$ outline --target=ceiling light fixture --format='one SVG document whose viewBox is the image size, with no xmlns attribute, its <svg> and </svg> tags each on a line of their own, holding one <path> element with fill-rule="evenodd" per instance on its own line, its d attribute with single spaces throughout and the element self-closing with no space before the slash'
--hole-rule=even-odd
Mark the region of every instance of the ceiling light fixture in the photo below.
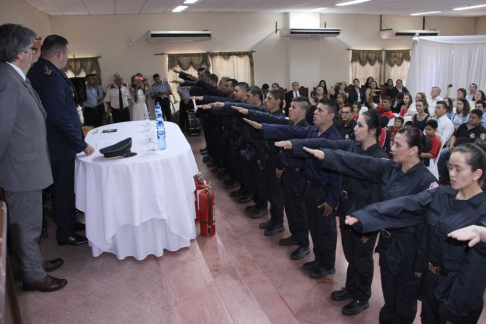
<svg viewBox="0 0 486 324">
<path fill-rule="evenodd" d="M 180 6 L 176 7 L 176 8 L 171 11 L 173 12 L 180 12 L 188 8 L 188 6 Z"/>
<path fill-rule="evenodd" d="M 464 7 L 456 8 L 452 9 L 455 11 L 468 10 L 477 8 L 486 7 L 486 4 L 482 4 L 484 5 L 479 5 Z"/>
<path fill-rule="evenodd" d="M 431 12 L 415 13 L 409 15 L 413 16 L 417 16 L 426 15 L 440 13 L 443 11 L 431 11 Z"/>
<path fill-rule="evenodd" d="M 336 4 L 336 6 L 346 6 L 356 4 L 367 2 L 372 0 L 351 0 L 353 1 L 349 1 Z"/>
<path fill-rule="evenodd" d="M 199 0 L 188 0 L 184 1 L 184 4 L 192 4 L 198 1 Z"/>
<path fill-rule="evenodd" d="M 322 8 L 318 8 L 309 10 L 309 12 L 313 12 L 320 11 L 328 9 L 328 7 L 320 7 Z"/>
</svg>

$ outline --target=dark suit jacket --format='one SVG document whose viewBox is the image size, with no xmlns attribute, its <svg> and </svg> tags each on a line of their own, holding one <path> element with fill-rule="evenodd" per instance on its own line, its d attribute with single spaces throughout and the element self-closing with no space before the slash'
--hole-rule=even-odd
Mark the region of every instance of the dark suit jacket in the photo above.
<svg viewBox="0 0 486 324">
<path fill-rule="evenodd" d="M 357 102 L 358 98 L 358 93 L 355 87 L 353 86 L 349 91 L 349 103 L 351 104 Z M 360 87 L 359 89 L 360 93 L 360 103 L 362 104 L 366 103 L 365 90 L 365 89 Z"/>
<path fill-rule="evenodd" d="M 47 187 L 53 183 L 47 144 L 46 113 L 37 94 L 31 86 L 27 84 L 15 69 L 6 63 L 0 63 L 0 186 L 7 191 L 17 192 L 41 190 Z"/>
<path fill-rule="evenodd" d="M 394 101 L 396 97 L 399 92 L 399 90 L 395 87 L 393 87 L 390 91 L 390 99 L 391 97 Z M 407 88 L 403 86 L 402 88 L 402 92 L 405 93 L 409 93 L 409 92 Z"/>
<path fill-rule="evenodd" d="M 294 97 L 293 90 L 291 90 L 285 93 L 285 98 L 286 104 L 284 108 L 285 112 L 285 116 L 288 116 L 289 114 L 289 109 L 291 105 L 291 102 Z M 299 92 L 300 96 L 302 96 L 302 93 Z"/>
<path fill-rule="evenodd" d="M 33 87 L 37 92 L 47 113 L 47 127 L 49 150 L 50 156 L 52 161 L 63 161 L 75 158 L 76 154 L 81 152 L 86 149 L 87 145 L 83 138 L 81 124 L 76 107 L 74 96 L 74 88 L 64 72 L 55 67 L 52 63 L 42 58 L 32 66 L 27 75 L 31 82 Z"/>
</svg>

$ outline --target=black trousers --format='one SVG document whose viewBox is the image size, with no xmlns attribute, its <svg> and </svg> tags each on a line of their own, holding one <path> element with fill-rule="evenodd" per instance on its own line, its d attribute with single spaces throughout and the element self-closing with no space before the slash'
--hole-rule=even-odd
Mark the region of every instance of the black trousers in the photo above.
<svg viewBox="0 0 486 324">
<path fill-rule="evenodd" d="M 98 127 L 102 125 L 102 120 L 98 112 L 96 107 L 85 107 L 83 110 L 84 123 L 87 127 L 88 126 Z"/>
<path fill-rule="evenodd" d="M 281 179 L 276 177 L 276 170 L 279 159 L 280 158 L 278 154 L 269 154 L 266 163 L 264 167 L 264 178 L 265 188 L 268 196 L 268 200 L 270 203 L 270 209 L 271 221 L 276 225 L 283 225 L 284 209 L 284 203 L 283 192 L 281 184 Z"/>
<path fill-rule="evenodd" d="M 54 182 L 49 189 L 51 197 L 51 206 L 53 219 L 57 226 L 56 235 L 58 240 L 65 240 L 73 235 L 77 220 L 76 218 L 75 199 L 74 187 L 75 169 L 75 158 L 63 161 L 51 161 L 51 165 Z"/>
<path fill-rule="evenodd" d="M 99 125 L 96 125 L 96 120 L 95 123 L 95 127 L 97 127 L 102 126 L 103 118 L 105 111 L 105 106 L 103 102 L 95 107 L 95 114 L 97 114 L 99 119 L 100 123 Z"/>
<path fill-rule="evenodd" d="M 112 111 L 113 123 L 126 122 L 131 120 L 130 117 L 130 113 L 128 107 L 125 108 L 120 110 L 121 109 L 117 109 L 113 108 Z"/>
<path fill-rule="evenodd" d="M 250 161 L 247 160 L 245 156 L 241 156 L 241 151 L 240 154 L 240 158 L 239 156 L 240 164 L 240 181 L 241 187 L 244 192 L 249 194 L 254 192 L 251 179 L 252 178 L 250 166 Z"/>
<path fill-rule="evenodd" d="M 436 287 L 444 280 L 451 280 L 451 278 L 449 277 L 437 275 L 434 274 L 427 269 L 424 274 L 422 288 L 422 306 L 421 317 L 422 323 L 427 324 L 446 324 L 446 319 L 442 318 L 438 313 L 438 311 L 443 301 L 439 301 L 435 295 Z"/>
<path fill-rule="evenodd" d="M 379 318 L 379 323 L 388 323 L 392 324 L 407 323 L 413 323 L 417 312 L 417 302 L 419 295 L 422 279 L 415 276 L 415 272 L 413 266 L 416 254 L 416 248 L 414 235 L 410 235 L 409 238 L 399 239 L 403 242 L 405 258 L 402 261 L 400 266 L 394 274 L 390 270 L 387 261 L 386 250 L 381 246 L 385 241 L 393 239 L 381 237 L 378 249 L 380 254 L 380 258 L 379 262 L 380 266 L 382 287 L 385 304 L 380 311 Z M 383 245 L 390 245 L 388 243 Z"/>
<path fill-rule="evenodd" d="M 283 191 L 285 207 L 285 211 L 287 218 L 290 232 L 295 239 L 299 242 L 299 246 L 304 247 L 309 247 L 309 237 L 308 239 L 309 232 L 307 214 L 304 201 L 305 194 L 307 187 L 307 181 L 304 176 L 303 172 L 286 169 L 283 173 Z"/>
<path fill-rule="evenodd" d="M 327 186 L 323 185 L 314 185 L 312 184 L 308 186 L 305 198 L 305 203 L 308 219 L 308 225 L 314 247 L 313 250 L 316 260 L 319 264 L 327 269 L 331 269 L 335 267 L 337 237 L 336 218 L 334 211 L 328 216 L 324 216 L 324 208 L 319 208 L 317 207 L 326 201 L 328 190 Z"/>
<path fill-rule="evenodd" d="M 371 295 L 371 286 L 373 279 L 374 268 L 373 253 L 377 237 L 375 233 L 367 235 L 368 241 L 365 243 L 362 242 L 363 233 L 359 233 L 349 226 L 345 225 L 345 216 L 340 216 L 340 226 L 343 250 L 345 257 L 348 262 L 346 281 L 346 290 L 355 296 L 356 299 L 362 301 L 366 301 L 370 299 Z"/>
<path fill-rule="evenodd" d="M 158 103 L 159 103 L 162 109 L 162 111 L 166 121 L 172 121 L 171 109 L 169 97 L 168 99 L 167 97 L 163 98 L 157 97 L 155 100 L 155 104 Z"/>
<path fill-rule="evenodd" d="M 258 165 L 258 158 L 255 154 L 249 161 L 251 187 L 253 188 L 254 196 L 254 200 L 259 209 L 266 209 L 268 205 L 268 197 L 267 192 L 265 186 L 263 169 Z"/>
</svg>

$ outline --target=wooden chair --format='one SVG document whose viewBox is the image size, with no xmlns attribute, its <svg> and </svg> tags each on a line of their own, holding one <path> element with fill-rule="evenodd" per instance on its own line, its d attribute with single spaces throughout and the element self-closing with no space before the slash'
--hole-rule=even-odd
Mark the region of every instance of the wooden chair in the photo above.
<svg viewBox="0 0 486 324">
<path fill-rule="evenodd" d="M 298 90 L 300 95 L 305 97 L 309 97 L 309 89 L 307 87 L 301 86 L 300 86 Z"/>
</svg>

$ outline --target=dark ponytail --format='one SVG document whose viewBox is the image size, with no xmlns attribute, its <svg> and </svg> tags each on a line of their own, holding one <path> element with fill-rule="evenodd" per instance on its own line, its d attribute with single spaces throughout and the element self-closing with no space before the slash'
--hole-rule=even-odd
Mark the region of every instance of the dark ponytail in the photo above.
<svg viewBox="0 0 486 324">
<path fill-rule="evenodd" d="M 381 119 L 380 115 L 376 109 L 371 109 L 361 114 L 364 116 L 369 130 L 376 129 L 376 139 L 379 143 L 380 136 L 382 131 L 381 121 Z"/>
</svg>

